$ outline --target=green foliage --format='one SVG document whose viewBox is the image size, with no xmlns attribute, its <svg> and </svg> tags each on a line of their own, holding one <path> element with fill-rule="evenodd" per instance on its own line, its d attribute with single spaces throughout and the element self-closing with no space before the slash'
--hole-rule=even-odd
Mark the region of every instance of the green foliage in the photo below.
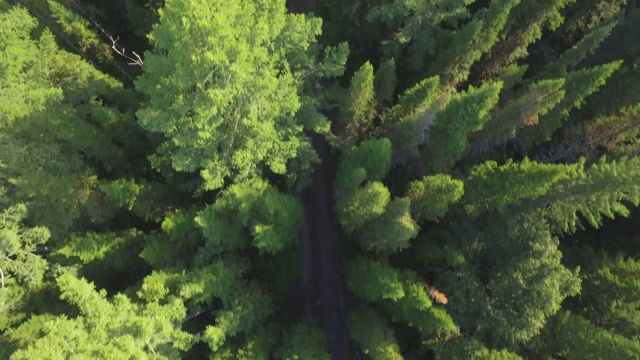
<svg viewBox="0 0 640 360">
<path fill-rule="evenodd" d="M 398 103 L 390 109 L 389 114 L 385 116 L 385 121 L 391 124 L 388 135 L 393 145 L 394 151 L 394 160 L 401 162 L 405 161 L 410 157 L 417 157 L 418 146 L 423 144 L 425 140 L 425 133 L 433 124 L 435 120 L 438 107 L 436 102 L 441 96 L 439 79 L 437 76 L 425 79 L 407 90 L 400 95 Z"/>
<path fill-rule="evenodd" d="M 411 207 L 414 218 L 435 221 L 445 215 L 450 206 L 454 204 L 460 200 L 464 193 L 464 184 L 461 180 L 452 179 L 450 175 L 442 174 L 437 174 L 432 176 L 428 176 L 418 181 L 414 181 L 409 184 L 409 188 L 407 192 L 407 197 L 411 202 Z"/>
<path fill-rule="evenodd" d="M 295 157 L 306 139 L 302 133 L 302 128 L 296 124 L 295 113 L 301 107 L 298 92 L 300 77 L 310 63 L 305 57 L 308 49 L 320 31 L 320 22 L 300 15 L 287 15 L 281 1 L 268 1 L 259 4 L 243 1 L 226 2 L 218 1 L 201 2 L 168 0 L 162 12 L 159 24 L 155 26 L 151 36 L 155 50 L 145 54 L 145 73 L 137 81 L 137 88 L 148 96 L 150 100 L 137 112 L 141 126 L 149 131 L 162 134 L 166 140 L 158 149 L 158 161 L 167 162 L 176 170 L 187 172 L 199 171 L 205 181 L 204 188 L 210 190 L 221 188 L 227 180 L 241 180 L 260 174 L 264 167 L 277 174 L 286 174 L 288 161 Z"/>
<path fill-rule="evenodd" d="M 364 354 L 369 356 L 372 360 L 401 360 L 403 359 L 393 331 L 389 326 L 386 320 L 374 310 L 363 305 L 359 305 L 356 309 L 352 310 L 348 319 L 349 332 L 352 339 L 357 344 Z"/>
<path fill-rule="evenodd" d="M 316 324 L 307 322 L 298 322 L 291 329 L 284 334 L 284 343 L 276 355 L 276 359 L 289 360 L 328 360 L 332 357 L 326 352 L 326 341 L 325 336 L 321 330 Z"/>
<path fill-rule="evenodd" d="M 0 83 L 2 87 L 2 96 L 0 96 L 0 114 L 2 118 L 0 129 L 4 128 L 19 118 L 29 114 L 44 110 L 51 102 L 60 100 L 62 93 L 61 89 L 53 86 L 47 79 L 52 75 L 51 58 L 57 50 L 52 34 L 46 30 L 36 42 L 30 38 L 30 34 L 37 25 L 35 19 L 31 18 L 25 9 L 13 6 L 10 10 L 0 13 L 0 34 L 2 34 L 0 42 Z"/>
<path fill-rule="evenodd" d="M 252 237 L 254 246 L 258 248 L 261 252 L 276 253 L 289 246 L 296 240 L 302 224 L 302 211 L 300 202 L 290 194 L 281 193 L 262 179 L 253 179 L 230 186 L 215 203 L 204 210 L 197 216 L 196 222 L 201 229 L 207 241 L 206 251 L 210 254 L 216 254 L 225 250 L 241 249 L 246 246 L 248 232 Z"/>
<path fill-rule="evenodd" d="M 389 170 L 392 150 L 390 141 L 384 137 L 380 139 L 368 140 L 363 142 L 356 147 L 350 150 L 344 157 L 340 163 L 337 171 L 336 180 L 338 188 L 344 191 L 352 191 L 365 180 L 373 182 L 382 180 Z"/>
<path fill-rule="evenodd" d="M 612 358 L 619 359 L 637 359 L 640 349 L 637 339 L 629 339 L 619 335 L 611 333 L 594 325 L 579 315 L 573 314 L 567 311 L 562 311 L 552 319 L 547 327 L 548 331 L 545 337 L 550 351 L 561 356 L 567 360 Z"/>
<path fill-rule="evenodd" d="M 387 188 L 381 182 L 371 182 L 364 186 L 356 189 L 348 196 L 338 202 L 338 215 L 343 228 L 348 233 L 352 233 L 361 228 L 369 221 L 378 217 L 384 213 L 390 200 L 390 194 Z"/>
<path fill-rule="evenodd" d="M 400 198 L 394 198 L 386 207 L 383 214 L 378 217 L 368 221 L 362 228 L 360 234 L 357 239 L 363 249 L 370 251 L 385 253 L 393 253 L 409 247 L 410 240 L 416 237 L 420 228 L 411 216 L 411 204 L 408 199 Z"/>
<path fill-rule="evenodd" d="M 202 335 L 203 339 L 214 353 L 217 351 L 227 339 L 244 331 L 249 332 L 262 324 L 272 311 L 272 305 L 270 296 L 258 294 L 255 290 L 248 287 L 244 287 L 234 293 L 234 299 L 232 303 L 226 304 L 226 308 L 217 312 L 215 325 L 208 325 Z"/>
<path fill-rule="evenodd" d="M 109 46 L 102 42 L 95 32 L 91 28 L 89 21 L 74 12 L 57 0 L 46 0 L 51 12 L 51 16 L 56 19 L 63 32 L 69 36 L 74 42 L 78 44 L 78 49 L 84 54 L 88 53 L 97 55 L 97 58 L 102 61 L 113 61 L 113 55 L 110 50 Z"/>
<path fill-rule="evenodd" d="M 71 236 L 69 240 L 65 242 L 64 246 L 57 249 L 55 253 L 62 255 L 68 258 L 73 257 L 77 257 L 80 261 L 80 263 L 85 264 L 97 259 L 102 259 L 108 254 L 118 250 L 122 246 L 126 239 L 113 233 L 103 233 L 89 232 L 81 235 L 77 234 Z"/>
<path fill-rule="evenodd" d="M 115 181 L 101 184 L 100 188 L 110 200 L 114 202 L 117 207 L 125 207 L 129 210 L 133 209 L 136 199 L 143 187 L 143 186 L 135 183 L 135 181 L 124 179 L 119 179 Z"/>
<path fill-rule="evenodd" d="M 588 34 L 575 45 L 561 54 L 556 61 L 549 64 L 540 72 L 536 73 L 536 78 L 548 78 L 564 76 L 589 55 L 594 53 L 600 45 L 610 34 L 616 23 L 614 22 L 604 26 L 600 27 Z"/>
<path fill-rule="evenodd" d="M 380 104 L 385 104 L 392 101 L 397 84 L 398 81 L 396 75 L 396 64 L 394 58 L 385 59 L 375 73 L 374 84 L 377 102 Z"/>
<path fill-rule="evenodd" d="M 521 0 L 495 0 L 490 3 L 489 7 L 479 10 L 468 24 L 464 25 L 460 30 L 452 35 L 443 51 L 439 53 L 430 67 L 428 73 L 432 75 L 440 75 L 443 85 L 454 86 L 466 80 L 470 72 L 471 66 L 495 45 L 499 38 L 500 31 L 504 28 L 511 9 L 518 4 Z"/>
<path fill-rule="evenodd" d="M 63 0 L 0 2 L 0 358 L 225 359 L 329 359 L 340 340 L 315 324 L 343 333 L 326 314 L 346 316 L 353 348 L 366 359 L 396 359 L 434 356 L 441 359 L 596 358 L 637 358 L 640 329 L 637 249 L 627 240 L 604 245 L 630 255 L 610 255 L 601 248 L 579 248 L 574 244 L 614 233 L 580 233 L 557 239 L 553 234 L 574 232 L 583 224 L 602 226 L 604 217 L 632 216 L 632 206 L 640 206 L 638 125 L 640 60 L 637 3 L 624 0 L 432 0 L 330 0 L 319 3 L 313 14 L 298 15 L 295 1 L 116 0 L 111 2 Z M 111 54 L 109 36 L 142 55 L 143 67 L 124 67 Z M 332 204 L 311 210 L 305 187 L 320 187 Z M 318 226 L 342 225 L 343 235 L 311 236 Z M 333 283 L 336 303 L 325 304 L 328 289 L 317 289 L 320 283 Z M 331 148 L 318 153 L 311 138 L 325 138 Z M 354 297 L 342 300 L 342 279 Z"/>
<path fill-rule="evenodd" d="M 37 358 L 60 359 L 71 357 L 96 357 L 117 359 L 138 358 L 170 359 L 179 356 L 180 350 L 189 349 L 194 337 L 179 329 L 180 321 L 185 317 L 185 309 L 181 301 L 175 298 L 162 305 L 156 302 L 141 304 L 134 303 L 123 294 L 119 294 L 110 299 L 106 299 L 104 291 L 97 292 L 92 284 L 68 274 L 63 274 L 57 280 L 62 299 L 78 307 L 81 315 L 75 318 L 65 316 L 37 315 L 18 328 L 7 332 L 7 336 L 14 341 L 23 341 L 21 348 L 12 355 L 11 359 L 32 359 Z M 28 331 L 31 336 L 27 337 L 20 331 Z"/>
<path fill-rule="evenodd" d="M 424 284 L 418 281 L 412 272 L 407 271 L 403 273 L 403 285 L 405 296 L 395 301 L 391 300 L 386 300 L 383 305 L 385 310 L 389 315 L 393 321 L 405 323 L 417 329 L 424 334 L 441 335 L 458 333 L 458 329 L 449 313 L 442 306 L 434 306 L 428 294 Z"/>
<path fill-rule="evenodd" d="M 447 341 L 437 353 L 437 359 L 440 360 L 458 359 L 462 358 L 476 360 L 521 360 L 522 358 L 516 354 L 505 350 L 501 350 L 487 349 L 481 342 L 474 338 L 455 337 L 454 339 Z"/>
<path fill-rule="evenodd" d="M 563 300 L 579 292 L 580 280 L 576 270 L 572 271 L 563 266 L 561 262 L 562 255 L 558 248 L 558 239 L 552 236 L 541 214 L 525 213 L 519 216 L 504 216 L 488 215 L 477 221 L 481 228 L 468 227 L 459 225 L 448 241 L 452 243 L 468 243 L 467 260 L 460 269 L 461 276 L 447 273 L 441 278 L 443 290 L 449 295 L 452 316 L 460 326 L 472 328 L 486 336 L 490 336 L 492 346 L 513 348 L 519 342 L 529 340 L 539 333 L 548 318 L 558 311 Z M 455 238 L 473 236 L 473 241 Z"/>
<path fill-rule="evenodd" d="M 373 120 L 376 115 L 376 100 L 374 88 L 374 74 L 373 67 L 368 61 L 356 72 L 351 79 L 350 87 L 347 91 L 347 95 L 342 106 L 341 136 L 344 142 L 347 147 L 355 143 L 367 133 L 371 128 L 373 124 Z"/>
<path fill-rule="evenodd" d="M 619 254 L 614 256 L 608 255 L 604 250 L 595 250 L 590 247 L 573 247 L 567 249 L 570 261 L 581 266 L 582 288 L 581 296 L 570 303 L 571 309 L 599 327 L 619 335 L 632 339 L 640 337 L 640 310 L 638 306 L 640 302 L 640 281 L 638 277 L 640 273 L 640 262 L 630 257 L 624 257 Z"/>
<path fill-rule="evenodd" d="M 539 126 L 526 128 L 519 134 L 517 138 L 519 142 L 524 149 L 530 149 L 535 145 L 550 139 L 554 132 L 561 126 L 563 121 L 567 119 L 570 111 L 574 108 L 579 108 L 583 104 L 586 97 L 596 92 L 605 82 L 608 77 L 621 66 L 621 62 L 616 62 L 572 72 L 567 75 L 563 88 L 565 92 L 565 96 L 559 103 L 543 116 L 539 118 Z"/>
<path fill-rule="evenodd" d="M 467 0 L 441 0 L 429 2 L 417 2 L 404 0 L 385 2 L 381 5 L 372 6 L 366 20 L 372 22 L 378 22 L 384 24 L 395 31 L 392 41 L 388 41 L 384 49 L 387 56 L 396 58 L 407 48 L 409 65 L 412 69 L 421 70 L 426 66 L 425 59 L 430 55 L 436 54 L 444 40 L 449 40 L 453 31 L 446 29 L 451 28 L 457 29 L 462 22 L 469 17 L 469 10 L 465 7 L 473 1 Z"/>
<path fill-rule="evenodd" d="M 491 118 L 479 133 L 479 137 L 482 138 L 500 142 L 515 137 L 517 131 L 525 126 L 534 126 L 538 124 L 540 116 L 547 114 L 552 109 L 563 99 L 565 92 L 562 88 L 565 79 L 554 79 L 552 80 L 543 80 L 529 85 L 524 93 L 520 96 L 507 102 L 503 107 L 495 107 L 492 113 Z"/>
<path fill-rule="evenodd" d="M 50 236 L 48 229 L 41 227 L 25 228 L 22 224 L 27 215 L 27 207 L 23 204 L 18 204 L 3 210 L 0 214 L 0 305 L 0 331 L 4 330 L 18 321 L 25 315 L 20 311 L 24 301 L 23 297 L 28 293 L 42 286 L 44 275 L 48 267 L 46 260 L 37 254 L 38 246 L 47 242 Z"/>
<path fill-rule="evenodd" d="M 579 214 L 592 226 L 597 228 L 601 225 L 604 215 L 613 219 L 616 215 L 627 216 L 631 215 L 626 204 L 630 203 L 637 207 L 640 202 L 640 186 L 637 181 L 640 169 L 640 158 L 624 159 L 610 161 L 602 157 L 599 162 L 592 164 L 588 169 L 584 169 L 584 160 L 570 167 L 565 179 L 556 183 L 547 194 L 534 202 L 533 206 L 545 209 L 553 232 L 574 232 L 579 228 L 584 228 L 578 214 Z"/>
<path fill-rule="evenodd" d="M 156 271 L 144 278 L 141 288 L 137 293 L 138 297 L 149 302 L 157 302 L 172 296 L 178 296 L 189 304 L 194 305 L 212 302 L 216 298 L 220 299 L 226 304 L 231 305 L 234 301 L 233 289 L 239 282 L 242 275 L 248 271 L 247 264 L 236 257 L 229 256 L 225 259 L 217 258 L 213 260 L 206 266 L 186 272 L 179 271 L 182 269 L 168 269 L 164 271 Z"/>
<path fill-rule="evenodd" d="M 541 38 L 544 30 L 554 30 L 563 23 L 562 9 L 575 0 L 529 1 L 524 0 L 519 2 L 511 11 L 504 27 L 499 34 L 501 41 L 497 42 L 481 63 L 482 67 L 483 78 L 488 78 L 500 72 L 502 68 L 508 67 L 528 55 L 528 47 Z"/>
<path fill-rule="evenodd" d="M 366 301 L 373 301 L 386 299 L 397 300 L 401 298 L 405 295 L 402 283 L 399 276 L 399 272 L 384 262 L 372 260 L 361 256 L 347 262 L 346 267 L 346 284 L 353 293 L 360 298 Z"/>
<path fill-rule="evenodd" d="M 488 209 L 496 210 L 502 213 L 509 205 L 518 205 L 525 199 L 535 199 L 546 194 L 555 183 L 564 178 L 568 168 L 563 165 L 535 163 L 526 158 L 522 162 L 516 163 L 509 159 L 505 164 L 500 166 L 494 161 L 489 161 L 472 169 L 465 185 L 468 190 L 465 196 L 466 207 L 468 212 L 473 213 Z"/>
<path fill-rule="evenodd" d="M 500 91 L 502 86 L 502 82 L 490 82 L 479 88 L 471 88 L 466 92 L 457 93 L 452 96 L 445 108 L 437 113 L 435 123 L 431 131 L 431 138 L 429 142 L 429 148 L 437 160 L 446 163 L 452 163 L 458 161 L 468 145 L 468 135 L 472 132 L 479 131 L 490 118 L 490 110 L 498 101 Z"/>
</svg>

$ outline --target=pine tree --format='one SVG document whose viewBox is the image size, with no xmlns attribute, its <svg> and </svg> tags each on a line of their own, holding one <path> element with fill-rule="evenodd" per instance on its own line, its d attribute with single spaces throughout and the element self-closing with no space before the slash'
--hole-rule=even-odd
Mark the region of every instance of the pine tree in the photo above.
<svg viewBox="0 0 640 360">
<path fill-rule="evenodd" d="M 627 216 L 631 213 L 625 204 L 627 202 L 637 206 L 640 201 L 640 188 L 637 182 L 640 158 L 614 160 L 609 162 L 604 157 L 598 162 L 593 164 L 586 170 L 583 158 L 579 163 L 571 165 L 564 179 L 558 182 L 543 196 L 537 199 L 527 206 L 543 209 L 549 221 L 553 232 L 574 232 L 583 226 L 578 213 L 593 227 L 599 227 L 603 221 L 602 214 L 613 219 L 616 215 Z"/>
<path fill-rule="evenodd" d="M 0 298 L 1 302 L 0 311 L 0 332 L 5 330 L 19 321 L 25 316 L 22 308 L 29 293 L 43 287 L 45 273 L 48 268 L 46 259 L 37 254 L 38 249 L 49 240 L 50 234 L 47 228 L 41 227 L 26 228 L 22 223 L 27 216 L 27 207 L 23 204 L 17 204 L 2 210 L 0 214 Z"/>
<path fill-rule="evenodd" d="M 587 359 L 613 358 L 620 359 L 636 359 L 640 350 L 640 346 L 636 340 L 629 339 L 619 335 L 611 333 L 592 324 L 580 316 L 567 311 L 562 311 L 551 320 L 545 335 L 546 343 L 550 352 L 557 354 L 568 360 Z"/>
<path fill-rule="evenodd" d="M 458 224 L 442 235 L 447 242 L 465 253 L 465 262 L 456 267 L 456 272 L 443 273 L 436 285 L 447 294 L 449 301 L 448 309 L 457 325 L 471 329 L 479 339 L 490 338 L 484 343 L 490 347 L 514 349 L 518 343 L 528 340 L 539 334 L 547 319 L 558 311 L 563 300 L 579 292 L 580 282 L 577 272 L 568 269 L 561 263 L 562 253 L 558 250 L 559 240 L 552 236 L 541 214 L 525 213 L 515 216 L 486 215 L 473 224 Z"/>
<path fill-rule="evenodd" d="M 554 30 L 562 24 L 563 18 L 561 12 L 572 0 L 554 0 L 552 1 L 520 1 L 511 11 L 504 27 L 500 31 L 500 41 L 485 55 L 479 64 L 481 71 L 480 78 L 484 79 L 493 78 L 518 60 L 528 55 L 528 46 L 534 43 L 541 38 L 544 30 Z"/>
<path fill-rule="evenodd" d="M 403 0 L 399 0 L 376 6 L 372 6 L 367 16 L 369 22 L 384 24 L 395 32 L 393 40 L 385 44 L 385 52 L 388 57 L 398 57 L 406 48 L 408 52 L 408 64 L 415 70 L 421 70 L 427 65 L 424 60 L 429 56 L 436 54 L 440 44 L 445 43 L 445 39 L 450 40 L 452 31 L 446 29 L 449 27 L 458 28 L 462 22 L 470 16 L 469 11 L 464 7 L 472 2 L 468 0 L 421 2 L 415 2 Z"/>
<path fill-rule="evenodd" d="M 301 360 L 305 359 L 314 360 L 328 360 L 331 358 L 325 349 L 326 338 L 318 326 L 312 323 L 302 322 L 296 324 L 288 331 L 284 335 L 284 343 L 276 357 L 277 359 L 288 360 Z"/>
<path fill-rule="evenodd" d="M 516 354 L 503 349 L 501 350 L 487 349 L 481 342 L 474 338 L 455 337 L 453 339 L 446 341 L 442 347 L 437 351 L 437 359 L 442 360 L 465 358 L 476 360 L 519 360 L 523 358 Z"/>
<path fill-rule="evenodd" d="M 465 25 L 449 39 L 448 44 L 437 56 L 427 72 L 431 75 L 439 75 L 444 85 L 453 87 L 466 80 L 469 75 L 471 67 L 483 54 L 488 52 L 498 41 L 500 32 L 505 25 L 510 12 L 520 1 L 516 0 L 495 0 L 490 2 L 489 6 L 477 12 L 469 23 Z"/>
<path fill-rule="evenodd" d="M 464 193 L 462 181 L 454 179 L 449 175 L 443 174 L 437 174 L 432 176 L 428 176 L 418 181 L 414 181 L 409 184 L 409 188 L 407 192 L 407 197 L 411 202 L 412 214 L 415 219 L 423 219 L 431 221 L 435 221 L 445 215 L 450 207 L 461 199 Z"/>
<path fill-rule="evenodd" d="M 351 338 L 357 344 L 364 354 L 375 360 L 389 359 L 390 360 L 401 360 L 403 359 L 393 331 L 388 325 L 387 321 L 379 314 L 374 309 L 361 305 L 349 313 L 349 327 Z"/>
<path fill-rule="evenodd" d="M 357 258 L 349 260 L 346 265 L 346 281 L 347 285 L 353 293 L 361 299 L 367 301 L 377 301 L 385 299 L 397 300 L 405 296 L 403 285 L 400 279 L 399 271 L 393 268 L 384 262 L 368 259 L 362 256 Z"/>
<path fill-rule="evenodd" d="M 510 159 L 503 165 L 499 166 L 495 161 L 489 161 L 472 169 L 465 185 L 468 190 L 465 195 L 464 199 L 467 211 L 471 213 L 477 213 L 489 209 L 503 213 L 508 206 L 520 204 L 525 199 L 536 199 L 546 194 L 554 184 L 564 178 L 566 173 L 569 169 L 563 165 L 535 163 L 526 158 L 521 162 L 515 163 Z"/>
<path fill-rule="evenodd" d="M 343 143 L 348 147 L 353 144 L 357 143 L 359 139 L 365 137 L 367 132 L 371 130 L 373 125 L 373 120 L 376 115 L 376 96 L 374 88 L 374 74 L 373 67 L 368 61 L 353 75 L 341 112 L 340 131 Z"/>
<path fill-rule="evenodd" d="M 606 79 L 615 71 L 620 68 L 621 62 L 615 62 L 587 69 L 570 72 L 565 79 L 563 87 L 565 95 L 561 101 L 546 114 L 539 119 L 539 126 L 525 128 L 517 137 L 518 142 L 525 150 L 529 150 L 535 145 L 550 139 L 555 131 L 562 126 L 563 121 L 567 119 L 570 111 L 574 108 L 578 108 L 583 104 L 586 97 L 597 91 L 597 89 L 605 83 Z"/>
<path fill-rule="evenodd" d="M 497 102 L 502 84 L 498 82 L 484 84 L 481 88 L 471 88 L 466 92 L 457 93 L 453 95 L 444 109 L 437 113 L 435 123 L 431 131 L 428 147 L 429 151 L 433 156 L 435 165 L 454 163 L 460 159 L 468 144 L 468 134 L 480 130 L 485 123 L 490 119 L 490 110 Z"/>
</svg>

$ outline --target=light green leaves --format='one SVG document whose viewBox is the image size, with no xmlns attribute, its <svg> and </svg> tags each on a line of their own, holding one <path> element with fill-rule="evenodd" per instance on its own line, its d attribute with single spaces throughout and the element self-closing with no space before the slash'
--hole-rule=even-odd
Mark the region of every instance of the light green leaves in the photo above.
<svg viewBox="0 0 640 360">
<path fill-rule="evenodd" d="M 161 133 L 166 140 L 158 150 L 156 166 L 167 160 L 175 170 L 188 172 L 199 171 L 205 181 L 204 188 L 210 190 L 222 187 L 227 179 L 245 179 L 268 169 L 277 174 L 284 174 L 287 169 L 287 162 L 296 156 L 299 149 L 306 140 L 294 116 L 300 107 L 298 88 L 301 82 L 296 73 L 311 63 L 307 49 L 319 33 L 319 21 L 286 14 L 281 2 L 272 0 L 259 2 L 241 1 L 170 1 L 162 12 L 160 21 L 151 35 L 155 49 L 145 55 L 145 73 L 137 82 L 137 88 L 149 96 L 149 102 L 138 113 L 140 124 L 149 131 Z"/>
</svg>

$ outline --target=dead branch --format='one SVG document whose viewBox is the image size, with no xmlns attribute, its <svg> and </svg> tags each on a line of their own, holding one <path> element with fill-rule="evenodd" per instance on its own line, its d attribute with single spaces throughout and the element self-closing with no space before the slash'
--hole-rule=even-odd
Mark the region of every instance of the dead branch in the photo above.
<svg viewBox="0 0 640 360">
<path fill-rule="evenodd" d="M 129 60 L 128 65 L 144 66 L 143 65 L 143 61 L 141 57 L 134 51 L 132 51 L 132 54 L 136 57 L 134 58 L 126 54 L 126 51 L 124 47 L 120 49 L 118 49 L 117 44 L 118 39 L 119 41 L 119 37 L 115 39 L 110 35 L 107 34 L 112 43 L 112 44 L 111 48 L 118 54 L 128 60 Z"/>
</svg>

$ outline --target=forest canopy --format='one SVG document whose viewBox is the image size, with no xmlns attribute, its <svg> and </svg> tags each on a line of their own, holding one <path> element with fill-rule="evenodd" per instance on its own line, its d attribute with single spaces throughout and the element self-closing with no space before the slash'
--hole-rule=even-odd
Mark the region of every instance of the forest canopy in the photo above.
<svg viewBox="0 0 640 360">
<path fill-rule="evenodd" d="M 640 6 L 631 0 L 225 0 L 0 0 L 0 359 L 394 359 L 640 359 Z"/>
</svg>

